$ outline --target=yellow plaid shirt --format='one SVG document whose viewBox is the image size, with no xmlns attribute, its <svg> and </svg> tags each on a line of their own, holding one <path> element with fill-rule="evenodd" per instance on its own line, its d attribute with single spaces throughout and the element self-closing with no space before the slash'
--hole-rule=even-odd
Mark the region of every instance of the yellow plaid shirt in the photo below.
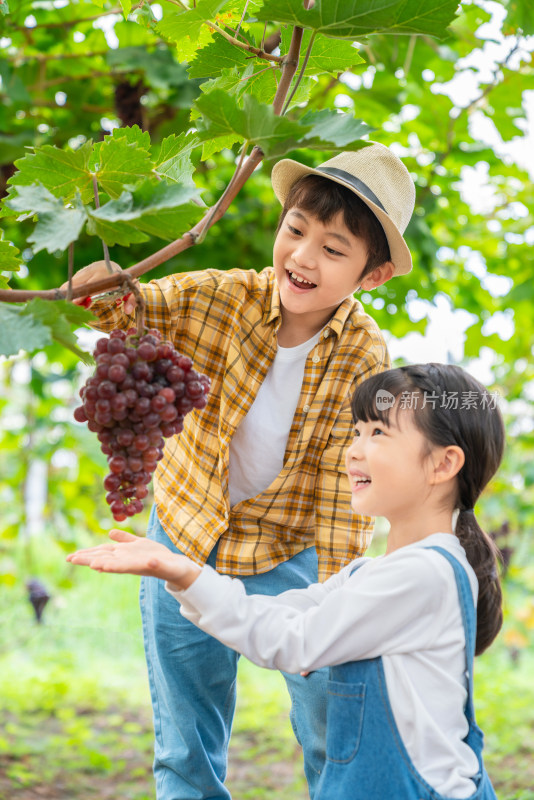
<svg viewBox="0 0 534 800">
<path fill-rule="evenodd" d="M 350 399 L 355 383 L 390 366 L 386 345 L 376 323 L 364 312 L 360 302 L 351 297 L 344 301 L 322 331 L 318 342 L 307 357 L 301 393 L 287 443 L 282 472 L 265 491 L 230 508 L 228 486 L 230 440 L 251 406 L 278 350 L 276 334 L 281 321 L 279 293 L 272 267 L 258 273 L 253 270 L 205 271 L 172 275 L 143 285 L 147 326 L 158 328 L 177 350 L 192 358 L 195 370 L 208 374 L 212 383 L 207 407 L 186 414 L 183 433 L 166 441 L 165 453 L 154 475 L 154 491 L 160 522 L 177 547 L 202 565 L 218 540 L 217 569 L 225 574 L 244 575 L 266 572 L 309 546 L 317 546 L 321 581 L 366 550 L 372 536 L 372 520 L 351 514 L 350 493 L 344 466 L 344 453 L 352 438 Z M 98 329 L 131 328 L 133 320 L 103 297 L 91 306 L 99 318 Z"/>
</svg>

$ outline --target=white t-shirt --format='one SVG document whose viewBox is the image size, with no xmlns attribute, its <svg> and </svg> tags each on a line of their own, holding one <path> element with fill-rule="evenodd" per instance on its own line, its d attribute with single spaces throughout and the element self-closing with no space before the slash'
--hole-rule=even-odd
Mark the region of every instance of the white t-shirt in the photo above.
<svg viewBox="0 0 534 800">
<path fill-rule="evenodd" d="M 287 441 L 301 391 L 307 355 L 319 340 L 320 331 L 310 339 L 296 347 L 286 348 L 278 346 L 275 358 L 265 378 L 251 407 L 232 438 L 229 449 L 229 491 L 231 507 L 244 500 L 254 497 L 267 489 L 282 470 Z"/>
<path fill-rule="evenodd" d="M 478 772 L 478 761 L 473 751 L 463 742 L 469 726 L 463 712 L 467 695 L 465 637 L 454 573 L 448 561 L 440 553 L 424 548 L 437 544 L 453 554 L 467 570 L 475 601 L 478 595 L 477 579 L 455 535 L 437 533 L 383 557 L 358 559 L 322 584 L 314 584 L 304 590 L 291 590 L 276 596 L 246 595 L 242 581 L 218 574 L 206 565 L 190 588 L 182 592 L 171 592 L 180 603 L 183 616 L 260 666 L 294 673 L 382 655 L 390 702 L 401 737 L 414 765 L 427 782 L 439 793 L 452 798 L 467 798 L 475 791 L 471 778 Z M 356 562 L 363 565 L 351 576 L 350 571 Z"/>
</svg>

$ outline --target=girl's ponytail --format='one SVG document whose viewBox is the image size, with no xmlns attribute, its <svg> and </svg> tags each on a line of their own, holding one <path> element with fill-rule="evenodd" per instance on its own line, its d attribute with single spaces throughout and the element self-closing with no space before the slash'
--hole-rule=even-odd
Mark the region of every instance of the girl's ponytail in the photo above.
<svg viewBox="0 0 534 800">
<path fill-rule="evenodd" d="M 475 655 L 480 655 L 493 641 L 501 628 L 503 620 L 502 605 L 502 593 L 498 569 L 499 550 L 492 540 L 480 527 L 472 508 L 460 509 L 456 524 L 455 533 L 466 553 L 467 558 L 477 577 L 479 586 L 477 609 L 477 629 Z"/>
</svg>

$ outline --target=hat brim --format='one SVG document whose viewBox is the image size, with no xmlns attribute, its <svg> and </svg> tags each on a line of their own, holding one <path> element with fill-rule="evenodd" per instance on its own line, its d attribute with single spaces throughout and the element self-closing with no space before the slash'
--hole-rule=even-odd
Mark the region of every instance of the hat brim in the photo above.
<svg viewBox="0 0 534 800">
<path fill-rule="evenodd" d="M 299 178 L 309 174 L 314 174 L 343 185 L 359 197 L 373 212 L 380 222 L 386 236 L 390 251 L 391 261 L 394 267 L 393 276 L 406 274 L 412 270 L 412 258 L 408 247 L 402 235 L 387 213 L 348 183 L 335 176 L 326 175 L 319 170 L 290 159 L 283 159 L 275 164 L 272 170 L 271 177 L 273 189 L 278 200 L 283 205 L 291 187 Z"/>
</svg>

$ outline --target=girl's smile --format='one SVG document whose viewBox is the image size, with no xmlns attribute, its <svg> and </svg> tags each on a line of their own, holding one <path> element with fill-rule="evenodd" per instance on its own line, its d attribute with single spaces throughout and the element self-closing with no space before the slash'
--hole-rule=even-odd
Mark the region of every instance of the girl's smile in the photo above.
<svg viewBox="0 0 534 800">
<path fill-rule="evenodd" d="M 352 491 L 353 493 L 361 491 L 371 485 L 371 480 L 369 476 L 357 470 L 351 469 L 349 467 L 349 479 L 352 485 Z"/>
</svg>

